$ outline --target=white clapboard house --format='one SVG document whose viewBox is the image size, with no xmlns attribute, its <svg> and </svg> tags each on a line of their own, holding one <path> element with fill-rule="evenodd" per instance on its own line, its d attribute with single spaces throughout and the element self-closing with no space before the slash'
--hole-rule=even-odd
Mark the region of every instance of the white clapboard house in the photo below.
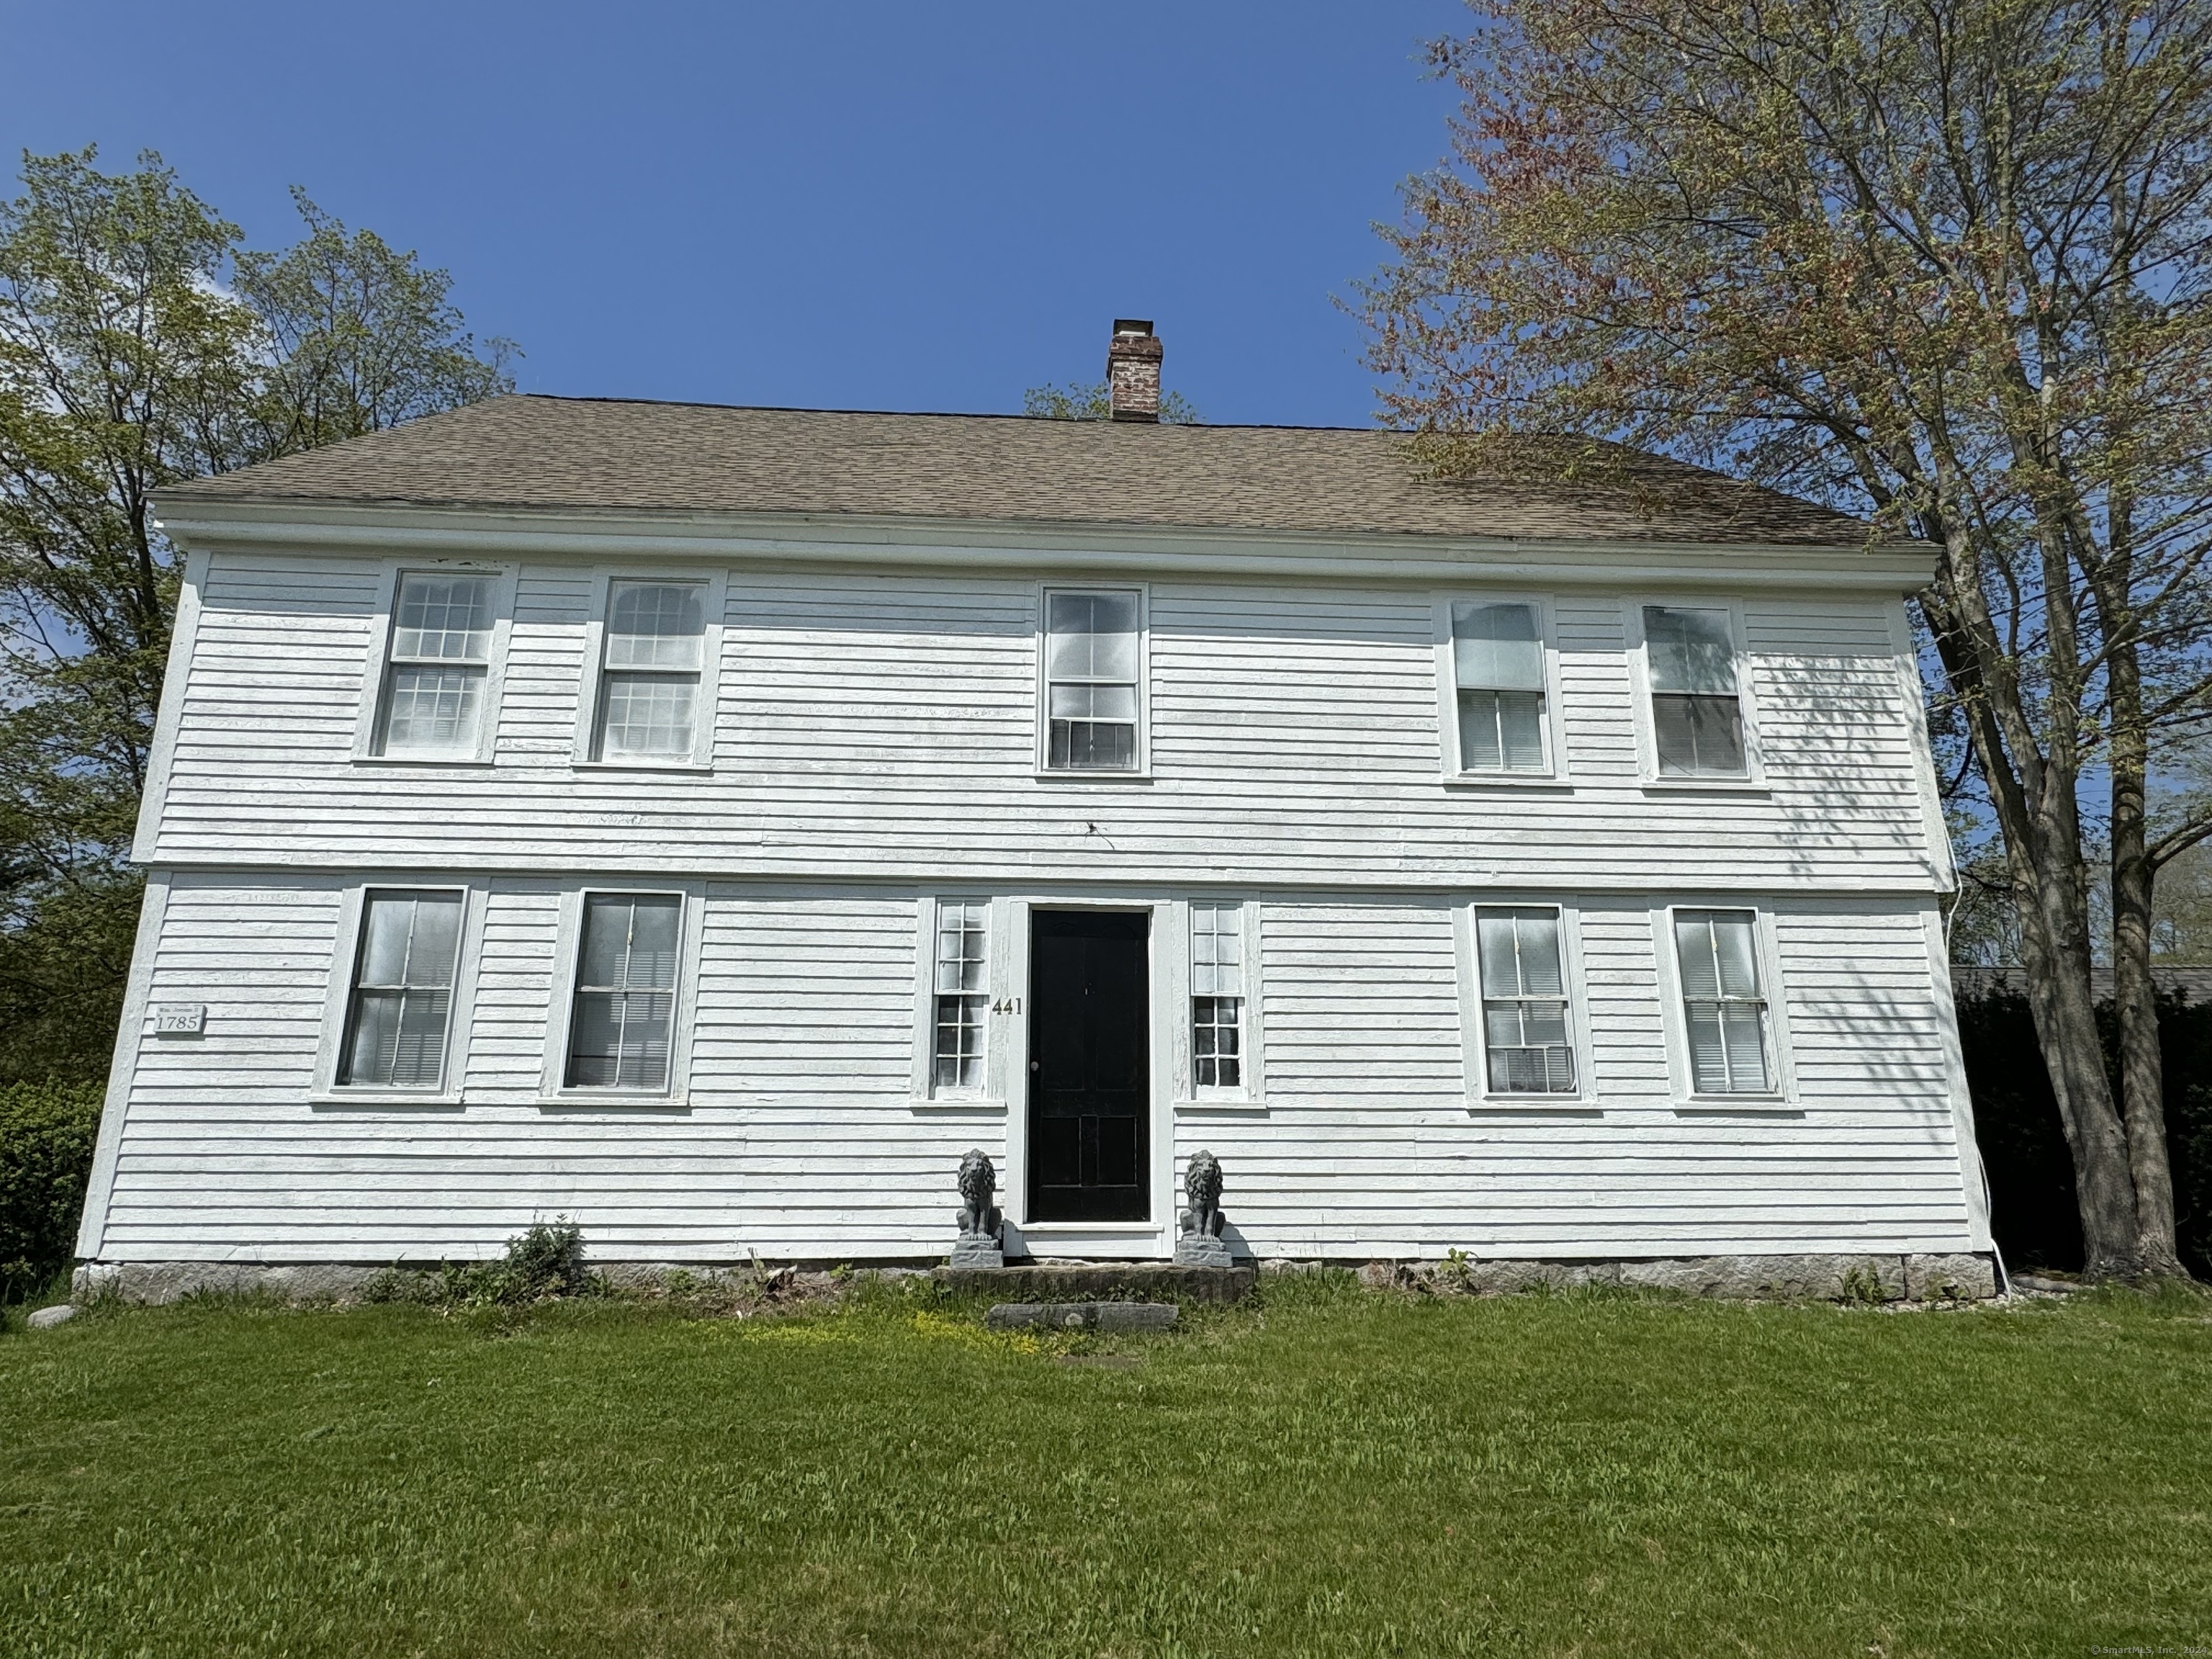
<svg viewBox="0 0 2212 1659">
<path fill-rule="evenodd" d="M 1173 1254 L 1183 1165 L 1201 1147 L 1221 1161 L 1231 1243 L 1257 1258 L 1554 1261 L 1972 1256 L 1990 1248 L 1938 917 L 1950 872 L 1903 598 L 1931 574 L 1926 547 L 1871 544 L 1863 524 L 1669 462 L 1634 456 L 1603 486 L 1425 480 L 1388 432 L 1158 424 L 1158 343 L 1117 325 L 1113 422 L 756 409 L 514 396 L 163 494 L 161 522 L 186 557 L 173 651 L 137 850 L 150 880 L 79 1250 L 94 1273 L 480 1259 L 533 1220 L 574 1217 L 600 1262 L 929 1261 L 951 1244 L 960 1157 L 980 1146 L 997 1162 L 1013 1255 L 1146 1260 Z"/>
</svg>

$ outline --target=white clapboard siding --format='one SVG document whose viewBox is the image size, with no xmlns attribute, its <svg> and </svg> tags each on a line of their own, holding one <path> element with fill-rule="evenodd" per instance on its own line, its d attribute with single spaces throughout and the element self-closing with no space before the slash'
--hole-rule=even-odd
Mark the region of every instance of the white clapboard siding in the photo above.
<svg viewBox="0 0 2212 1659">
<path fill-rule="evenodd" d="M 987 867 L 1044 879 L 1214 880 L 1391 886 L 1564 881 L 1587 887 L 1753 884 L 1815 890 L 1925 890 L 1933 868 L 1906 704 L 1881 602 L 1747 597 L 1744 605 L 1768 790 L 1692 799 L 1640 787 L 1621 598 L 1571 595 L 1554 606 L 1569 789 L 1468 791 L 1444 787 L 1431 599 L 1425 592 L 1213 580 L 1151 584 L 1151 779 L 1139 783 L 1036 777 L 1036 582 L 956 573 L 733 572 L 728 586 L 711 775 L 593 770 L 572 764 L 593 574 L 586 566 L 530 561 L 520 570 L 493 765 L 425 768 L 362 764 L 350 753 L 362 700 L 380 669 L 368 661 L 382 568 L 371 561 L 224 552 L 211 556 L 153 851 L 162 864 L 564 871 L 579 862 L 708 876 L 916 879 Z"/>
</svg>

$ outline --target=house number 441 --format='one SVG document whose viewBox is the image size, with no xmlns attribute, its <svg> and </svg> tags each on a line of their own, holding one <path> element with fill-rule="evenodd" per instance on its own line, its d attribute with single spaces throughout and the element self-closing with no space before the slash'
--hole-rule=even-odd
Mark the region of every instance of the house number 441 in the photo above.
<svg viewBox="0 0 2212 1659">
<path fill-rule="evenodd" d="M 994 1014 L 1018 1015 L 1021 1012 L 1021 999 L 1018 997 L 1001 999 L 992 1005 L 992 1011 Z"/>
</svg>

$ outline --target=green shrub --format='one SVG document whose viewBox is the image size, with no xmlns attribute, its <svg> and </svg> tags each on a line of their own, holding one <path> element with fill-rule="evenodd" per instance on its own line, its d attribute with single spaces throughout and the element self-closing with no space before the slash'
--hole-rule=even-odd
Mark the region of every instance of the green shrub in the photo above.
<svg viewBox="0 0 2212 1659">
<path fill-rule="evenodd" d="M 371 1302 L 406 1302 L 442 1306 L 528 1304 L 552 1297 L 590 1293 L 598 1287 L 585 1267 L 581 1228 L 562 1218 L 551 1225 L 537 1224 L 508 1241 L 501 1261 L 466 1264 L 444 1263 L 433 1272 L 387 1269 L 371 1277 L 362 1287 L 362 1299 Z"/>
<path fill-rule="evenodd" d="M 71 1261 L 97 1134 L 104 1090 L 98 1085 L 81 1083 L 16 1083 L 0 1085 L 0 1302 L 14 1302 L 34 1294 Z"/>
</svg>

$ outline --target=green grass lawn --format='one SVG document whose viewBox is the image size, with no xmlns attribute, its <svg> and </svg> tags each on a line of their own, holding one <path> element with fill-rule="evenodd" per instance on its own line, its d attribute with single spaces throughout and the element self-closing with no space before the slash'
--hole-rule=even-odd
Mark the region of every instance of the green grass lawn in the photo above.
<svg viewBox="0 0 2212 1659">
<path fill-rule="evenodd" d="M 2212 1301 L 2115 1294 L 2028 1308 L 1900 1313 L 1574 1296 L 1426 1301 L 1365 1294 L 1337 1279 L 1271 1282 L 1263 1307 L 1199 1313 L 1171 1336 L 1042 1345 L 985 1334 L 972 1309 L 897 1297 L 789 1319 L 700 1320 L 664 1306 L 586 1303 L 446 1316 L 415 1306 L 300 1312 L 223 1304 L 96 1313 L 55 1332 L 0 1334 L 0 1652 L 11 1656 L 805 1654 L 954 1656 L 1390 1654 L 2007 1656 L 2212 1649 Z"/>
</svg>

